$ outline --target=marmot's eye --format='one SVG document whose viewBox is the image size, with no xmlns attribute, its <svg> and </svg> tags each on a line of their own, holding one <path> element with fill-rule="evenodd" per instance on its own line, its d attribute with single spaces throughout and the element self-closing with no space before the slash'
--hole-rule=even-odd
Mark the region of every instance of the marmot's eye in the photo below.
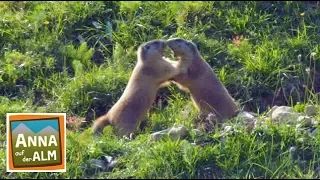
<svg viewBox="0 0 320 180">
<path fill-rule="evenodd" d="M 149 50 L 150 46 L 145 46 L 145 49 L 148 50 Z"/>
</svg>

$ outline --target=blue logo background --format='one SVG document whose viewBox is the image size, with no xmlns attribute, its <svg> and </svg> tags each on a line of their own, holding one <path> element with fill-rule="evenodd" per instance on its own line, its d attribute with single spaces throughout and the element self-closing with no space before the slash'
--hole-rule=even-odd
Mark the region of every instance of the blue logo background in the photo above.
<svg viewBox="0 0 320 180">
<path fill-rule="evenodd" d="M 44 128 L 48 126 L 50 126 L 54 129 L 59 132 L 58 119 L 51 119 L 47 120 L 39 120 L 21 121 L 17 121 L 11 122 L 12 130 L 12 131 L 18 126 L 22 123 L 28 127 L 31 130 L 35 133 L 37 133 L 43 129 Z"/>
</svg>

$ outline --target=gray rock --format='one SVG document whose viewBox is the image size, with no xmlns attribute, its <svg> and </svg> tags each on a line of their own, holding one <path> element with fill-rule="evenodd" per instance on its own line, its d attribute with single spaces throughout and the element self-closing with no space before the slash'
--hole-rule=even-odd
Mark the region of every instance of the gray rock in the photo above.
<svg viewBox="0 0 320 180">
<path fill-rule="evenodd" d="M 200 130 L 196 129 L 192 129 L 192 133 L 196 135 L 194 136 L 200 137 L 198 136 L 202 136 L 205 134 Z"/>
<path fill-rule="evenodd" d="M 158 141 L 162 139 L 163 137 L 168 136 L 173 140 L 175 141 L 176 140 L 184 138 L 188 134 L 188 130 L 185 126 L 181 125 L 174 124 L 172 128 L 170 128 L 151 134 L 151 141 Z"/>
<path fill-rule="evenodd" d="M 242 118 L 245 120 L 253 121 L 255 118 L 253 115 L 248 112 L 244 111 L 242 112 L 240 112 L 237 117 Z"/>
<path fill-rule="evenodd" d="M 312 119 L 308 116 L 299 116 L 297 120 L 298 124 L 296 126 L 297 128 L 301 128 L 310 127 L 312 126 Z"/>
<path fill-rule="evenodd" d="M 96 167 L 102 170 L 103 171 L 109 171 L 116 167 L 119 163 L 119 161 L 115 159 L 113 159 L 113 157 L 107 155 L 103 155 L 101 158 L 101 160 L 95 159 L 91 159 L 91 165 Z"/>
<path fill-rule="evenodd" d="M 244 111 L 242 112 L 240 112 L 237 117 L 243 120 L 244 125 L 246 126 L 249 131 L 251 131 L 255 128 L 257 124 L 257 120 L 255 116 L 248 112 Z"/>
<path fill-rule="evenodd" d="M 314 129 L 309 132 L 311 134 L 309 135 L 315 136 L 318 132 L 318 128 L 316 128 Z"/>
<path fill-rule="evenodd" d="M 289 152 L 293 152 L 297 150 L 296 149 L 294 146 L 291 146 L 289 150 Z"/>
<path fill-rule="evenodd" d="M 102 160 L 92 159 L 91 162 L 92 165 L 98 168 L 99 168 L 104 171 L 107 170 L 108 167 L 106 166 L 108 166 L 106 162 L 107 161 Z"/>
<path fill-rule="evenodd" d="M 294 124 L 299 116 L 300 116 L 300 113 L 296 113 L 292 107 L 284 106 L 280 106 L 273 110 L 273 111 L 271 115 L 272 121 L 276 123 L 285 123 Z"/>
<path fill-rule="evenodd" d="M 171 139 L 175 141 L 179 139 L 181 139 L 185 137 L 185 135 L 186 137 L 188 133 L 188 129 L 185 126 L 181 125 L 179 126 L 175 125 L 174 127 L 169 130 L 168 134 Z"/>
<path fill-rule="evenodd" d="M 270 116 L 271 117 L 273 112 L 275 112 L 273 111 L 279 107 L 280 106 L 275 106 L 273 107 L 268 111 L 267 116 Z"/>
<path fill-rule="evenodd" d="M 232 131 L 233 129 L 233 127 L 231 126 L 225 126 L 224 128 L 224 132 L 227 133 Z"/>
<path fill-rule="evenodd" d="M 318 112 L 318 108 L 317 108 L 313 105 L 307 105 L 305 108 L 305 112 L 307 116 L 315 116 Z"/>
<path fill-rule="evenodd" d="M 107 155 L 103 155 L 105 156 L 102 156 L 102 160 L 104 160 L 108 162 L 109 163 L 112 161 L 113 157 Z"/>
<path fill-rule="evenodd" d="M 170 128 L 167 129 L 153 133 L 151 135 L 151 141 L 157 141 L 161 140 L 164 136 L 167 136 L 168 131 L 169 133 Z"/>
<path fill-rule="evenodd" d="M 119 161 L 118 160 L 115 160 L 111 161 L 108 165 L 108 169 L 110 170 L 116 167 L 119 163 Z"/>
<path fill-rule="evenodd" d="M 312 123 L 313 125 L 317 125 L 319 122 L 317 119 L 313 118 L 312 119 Z"/>
</svg>

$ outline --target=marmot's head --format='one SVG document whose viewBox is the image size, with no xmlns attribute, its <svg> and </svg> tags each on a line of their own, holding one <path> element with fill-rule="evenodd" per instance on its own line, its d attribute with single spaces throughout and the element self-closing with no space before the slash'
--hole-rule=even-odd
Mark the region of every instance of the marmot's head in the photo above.
<svg viewBox="0 0 320 180">
<path fill-rule="evenodd" d="M 150 60 L 162 58 L 164 51 L 164 50 L 166 46 L 166 41 L 162 40 L 153 40 L 146 42 L 140 45 L 138 49 L 137 56 L 138 54 L 138 59 L 140 59 L 145 62 Z"/>
<path fill-rule="evenodd" d="M 175 57 L 186 58 L 186 57 L 191 58 L 193 58 L 197 53 L 198 55 L 198 50 L 196 44 L 193 43 L 193 42 L 180 38 L 172 38 L 174 39 L 169 39 L 167 42 L 167 44 L 169 47 L 173 52 Z"/>
</svg>

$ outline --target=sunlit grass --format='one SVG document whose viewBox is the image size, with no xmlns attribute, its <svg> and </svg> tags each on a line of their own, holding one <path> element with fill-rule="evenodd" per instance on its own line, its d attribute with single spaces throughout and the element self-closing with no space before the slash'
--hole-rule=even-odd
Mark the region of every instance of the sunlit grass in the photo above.
<svg viewBox="0 0 320 180">
<path fill-rule="evenodd" d="M 148 115 L 144 130 L 138 133 L 134 140 L 116 137 L 111 126 L 104 129 L 104 136 L 94 138 L 90 127 L 82 131 L 67 130 L 67 173 L 6 173 L 6 150 L 2 143 L 6 140 L 6 112 L 66 112 L 69 116 L 86 117 L 89 122 L 93 120 L 102 107 L 106 110 L 112 106 L 122 94 L 136 61 L 136 50 L 141 43 L 155 39 L 166 39 L 174 37 L 181 37 L 196 43 L 202 56 L 210 65 L 240 105 L 258 113 L 262 116 L 267 109 L 262 102 L 269 94 L 272 98 L 280 88 L 289 90 L 292 95 L 298 92 L 301 102 L 294 102 L 298 97 L 286 97 L 282 102 L 302 113 L 307 103 L 319 106 L 319 93 L 314 92 L 319 84 L 315 69 L 319 75 L 320 65 L 319 8 L 313 8 L 306 2 L 287 1 L 271 2 L 238 2 L 234 1 L 198 2 L 31 2 L 0 2 L 0 118 L 0 179 L 17 178 L 254 178 L 319 178 L 320 136 L 319 132 L 313 136 L 296 131 L 294 127 L 288 127 L 284 124 L 277 126 L 268 121 L 249 134 L 239 118 L 224 124 L 234 127 L 234 132 L 224 136 L 220 131 L 210 132 L 198 138 L 192 131 L 197 112 L 190 99 L 190 94 L 181 91 L 174 84 L 159 91 L 168 103 L 166 107 L 160 102 L 155 103 Z M 151 133 L 172 127 L 175 123 L 184 125 L 190 130 L 187 139 L 175 141 L 166 138 L 158 142 L 151 142 Z M 93 159 L 99 159 L 103 154 L 118 158 L 119 164 L 112 171 L 102 172 L 89 162 Z M 296 75 L 300 83 L 290 83 Z M 208 142 L 200 146 L 193 143 L 202 141 Z M 94 111 L 92 117 L 87 114 Z"/>
</svg>

